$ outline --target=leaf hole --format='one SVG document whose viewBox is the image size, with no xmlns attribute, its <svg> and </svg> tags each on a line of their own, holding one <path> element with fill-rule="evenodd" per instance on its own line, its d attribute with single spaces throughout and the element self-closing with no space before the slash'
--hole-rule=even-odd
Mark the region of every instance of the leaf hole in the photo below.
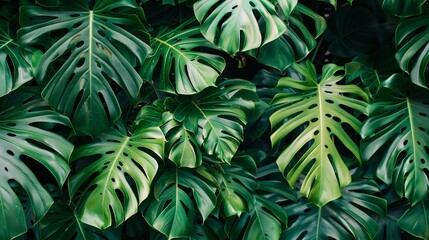
<svg viewBox="0 0 429 240">
<path fill-rule="evenodd" d="M 115 178 L 111 178 L 112 183 L 113 182 L 116 182 Z"/>
<path fill-rule="evenodd" d="M 324 145 L 325 148 L 328 149 L 328 145 Z"/>
<path fill-rule="evenodd" d="M 6 123 L 6 126 L 12 127 L 16 126 L 16 123 Z"/>
<path fill-rule="evenodd" d="M 123 155 L 126 157 L 130 156 L 125 152 L 123 152 Z"/>
<path fill-rule="evenodd" d="M 324 90 L 325 93 L 332 94 L 333 92 L 332 91 Z"/>
<path fill-rule="evenodd" d="M 331 132 L 331 129 L 328 127 L 326 127 L 327 131 L 330 132 Z"/>
<path fill-rule="evenodd" d="M 408 144 L 408 140 L 405 140 L 403 143 L 404 147 L 405 146 Z"/>
<path fill-rule="evenodd" d="M 312 109 L 318 106 L 317 104 L 313 104 L 309 106 L 308 109 Z"/>
<path fill-rule="evenodd" d="M 116 152 L 114 150 L 110 150 L 110 151 L 105 152 L 105 154 L 112 154 Z"/>
<path fill-rule="evenodd" d="M 97 33 L 102 37 L 106 37 L 106 35 L 104 31 L 102 30 L 98 30 Z"/>
<path fill-rule="evenodd" d="M 337 122 L 341 122 L 341 119 L 335 116 L 332 118 L 332 119 Z"/>
<path fill-rule="evenodd" d="M 7 133 L 7 136 L 12 137 L 16 137 L 17 135 L 13 133 Z"/>
<path fill-rule="evenodd" d="M 122 171 L 122 168 L 119 166 L 117 166 L 117 169 L 120 171 Z"/>
<path fill-rule="evenodd" d="M 334 104 L 334 101 L 330 99 L 325 99 L 325 103 L 326 102 L 330 104 Z"/>
<path fill-rule="evenodd" d="M 239 5 L 234 5 L 231 9 L 233 10 L 237 8 L 238 6 Z"/>
<path fill-rule="evenodd" d="M 73 17 L 78 17 L 81 15 L 77 13 L 72 13 L 74 14 L 70 14 L 69 16 L 75 18 Z"/>
<path fill-rule="evenodd" d="M 119 140 L 111 139 L 107 139 L 106 141 L 108 142 L 121 143 Z"/>
<path fill-rule="evenodd" d="M 306 208 L 306 210 L 305 208 L 303 212 L 305 213 L 309 213 L 311 210 L 311 208 Z"/>
<path fill-rule="evenodd" d="M 255 3 L 252 1 L 249 2 L 249 3 L 251 7 L 254 7 L 252 8 L 256 7 Z"/>
<path fill-rule="evenodd" d="M 85 62 L 85 58 L 80 58 L 82 59 L 79 59 L 76 65 L 76 68 L 79 68 L 83 66 Z"/>
<path fill-rule="evenodd" d="M 419 127 L 417 128 L 423 132 L 425 132 L 425 128 L 421 127 Z"/>
<path fill-rule="evenodd" d="M 332 117 L 332 115 L 328 113 L 324 115 L 327 117 L 330 118 Z"/>
<path fill-rule="evenodd" d="M 399 131 L 402 133 L 408 128 L 405 126 Z"/>
<path fill-rule="evenodd" d="M 319 134 L 320 133 L 319 130 L 316 130 L 314 133 L 315 136 Z"/>
<path fill-rule="evenodd" d="M 425 164 L 425 162 L 426 164 L 425 159 L 421 158 L 420 160 L 422 164 Z"/>
<path fill-rule="evenodd" d="M 106 116 L 107 119 L 110 123 L 111 118 L 109 112 L 110 114 L 110 112 L 104 97 L 102 93 L 100 92 L 98 92 L 98 96 L 103 106 Z"/>
<path fill-rule="evenodd" d="M 72 28 L 76 29 L 80 27 L 82 24 L 82 22 L 78 22 L 74 24 L 73 23 Z"/>
<path fill-rule="evenodd" d="M 311 121 L 313 123 L 317 122 L 318 120 L 318 118 L 312 118 Z"/>
<path fill-rule="evenodd" d="M 80 41 L 76 43 L 76 47 L 79 48 L 83 46 L 84 45 L 84 41 Z"/>
<path fill-rule="evenodd" d="M 419 115 L 422 116 L 427 116 L 427 114 L 422 112 L 420 112 Z"/>
<path fill-rule="evenodd" d="M 409 162 L 409 164 L 412 164 L 413 163 L 413 159 L 410 159 Z"/>
<path fill-rule="evenodd" d="M 123 166 L 123 164 L 120 160 L 119 162 L 119 165 L 122 166 Z"/>
<path fill-rule="evenodd" d="M 7 173 L 9 171 L 7 167 L 4 167 L 4 169 Z"/>
<path fill-rule="evenodd" d="M 10 150 L 5 151 L 10 155 L 13 156 L 15 156 L 14 152 Z"/>
</svg>

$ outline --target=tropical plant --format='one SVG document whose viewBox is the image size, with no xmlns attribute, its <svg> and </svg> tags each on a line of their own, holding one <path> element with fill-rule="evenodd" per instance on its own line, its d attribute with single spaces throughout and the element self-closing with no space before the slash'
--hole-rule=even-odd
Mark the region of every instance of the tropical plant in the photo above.
<svg viewBox="0 0 429 240">
<path fill-rule="evenodd" d="M 82 0 L 0 0 L 0 239 L 355 239 L 429 239 L 429 30 L 428 25 L 429 3 L 423 0 Z"/>
</svg>

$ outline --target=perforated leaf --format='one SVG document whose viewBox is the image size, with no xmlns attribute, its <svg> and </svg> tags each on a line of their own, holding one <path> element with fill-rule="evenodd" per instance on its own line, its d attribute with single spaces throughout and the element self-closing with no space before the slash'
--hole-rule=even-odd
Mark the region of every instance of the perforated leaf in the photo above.
<svg viewBox="0 0 429 240">
<path fill-rule="evenodd" d="M 332 64 L 324 65 L 320 79 L 316 76 L 315 67 L 308 61 L 306 65 L 294 65 L 294 69 L 303 76 L 303 80 L 286 77 L 280 79 L 277 88 L 288 89 L 294 92 L 279 93 L 275 96 L 271 104 L 276 110 L 270 117 L 270 121 L 275 131 L 270 135 L 273 147 L 286 139 L 292 134 L 298 134 L 287 145 L 278 157 L 277 162 L 280 170 L 285 176 L 290 185 L 294 186 L 301 173 L 306 175 L 301 187 L 301 193 L 317 205 L 321 206 L 341 196 L 340 189 L 348 185 L 351 180 L 349 171 L 340 154 L 339 148 L 345 147 L 360 162 L 359 148 L 350 135 L 354 132 L 360 132 L 361 123 L 357 117 L 353 115 L 353 110 L 358 112 L 365 113 L 367 96 L 357 85 L 341 85 L 343 68 Z"/>
<path fill-rule="evenodd" d="M 429 33 L 427 35 L 429 23 L 429 9 L 425 9 L 422 15 L 405 19 L 401 21 L 396 30 L 395 39 L 396 49 L 397 47 L 396 58 L 401 68 L 409 74 L 412 82 L 428 88 L 428 84 L 426 71 L 429 61 Z"/>
<path fill-rule="evenodd" d="M 217 78 L 225 67 L 225 60 L 220 56 L 214 54 L 201 51 L 204 48 L 216 48 L 211 43 L 201 36 L 200 28 L 190 25 L 195 21 L 191 19 L 174 29 L 166 28 L 161 29 L 157 36 L 151 39 L 151 45 L 154 50 L 153 54 L 148 57 L 143 64 L 141 71 L 143 78 L 151 80 L 155 77 L 159 82 L 159 86 L 160 90 L 173 93 L 177 92 L 181 94 L 193 94 L 201 91 L 210 86 L 214 86 Z M 159 63 L 160 69 L 159 73 L 154 70 Z"/>
<path fill-rule="evenodd" d="M 406 197 L 414 204 L 427 198 L 429 191 L 429 180 L 427 176 L 429 168 L 429 93 L 427 89 L 423 88 L 411 83 L 408 79 L 404 78 L 399 75 L 395 75 L 382 83 L 374 102 L 369 105 L 369 118 L 362 128 L 361 134 L 364 139 L 362 143 L 362 157 L 370 162 L 370 164 L 377 164 L 376 172 L 378 177 L 385 182 L 394 185 L 397 192 L 401 197 Z"/>
<path fill-rule="evenodd" d="M 80 219 L 84 222 L 101 229 L 105 229 L 111 226 L 113 222 L 119 225 L 138 211 L 138 207 L 141 202 L 148 197 L 150 190 L 151 183 L 158 169 L 158 165 L 156 157 L 162 158 L 164 151 L 164 136 L 160 128 L 142 124 L 132 131 L 129 137 L 125 129 L 113 129 L 98 136 L 94 142 L 80 147 L 75 150 L 72 157 L 72 161 L 82 160 L 91 162 L 91 164 L 78 172 L 70 179 L 70 192 L 72 197 L 77 196 L 80 198 L 78 207 Z"/>
<path fill-rule="evenodd" d="M 226 51 L 231 54 L 241 51 L 245 51 L 259 47 L 279 37 L 286 29 L 284 22 L 278 17 L 274 5 L 268 0 L 226 0 L 222 1 L 218 0 L 200 0 L 194 4 L 194 8 L 195 16 L 201 24 L 201 31 L 205 38 Z M 259 22 L 260 18 L 262 23 L 263 27 L 260 27 Z"/>
<path fill-rule="evenodd" d="M 39 181 L 40 172 L 35 172 L 26 164 L 33 164 L 37 162 L 49 171 L 60 186 L 63 184 L 70 170 L 67 162 L 71 154 L 73 147 L 68 141 L 59 135 L 43 127 L 43 125 L 51 126 L 57 124 L 70 125 L 68 119 L 50 110 L 45 102 L 34 94 L 17 90 L 6 96 L 0 98 L 0 200 L 0 239 L 11 239 L 27 231 L 26 216 L 23 205 L 25 201 L 20 199 L 15 191 L 22 188 L 28 196 L 27 202 L 29 209 L 34 215 L 35 222 L 39 221 L 47 212 L 53 202 L 52 198 Z"/>
<path fill-rule="evenodd" d="M 154 195 L 155 199 L 145 202 L 142 208 L 143 214 L 149 225 L 162 233 L 170 239 L 175 238 L 192 236 L 196 212 L 198 210 L 202 217 L 203 222 L 213 210 L 216 204 L 216 194 L 215 179 L 205 169 L 203 165 L 197 169 L 193 170 L 185 168 L 178 168 L 172 169 L 162 172 L 160 177 L 155 184 L 154 189 Z"/>
<path fill-rule="evenodd" d="M 229 80 L 219 84 L 217 88 L 211 88 L 204 91 L 189 98 L 181 99 L 174 104 L 178 107 L 174 109 L 174 119 L 183 124 L 184 128 L 196 135 L 198 142 L 209 155 L 213 155 L 225 162 L 229 162 L 236 152 L 243 139 L 243 126 L 247 121 L 246 112 L 253 110 L 255 104 L 252 99 L 255 95 L 255 86 L 248 81 L 240 80 Z"/>
<path fill-rule="evenodd" d="M 373 195 L 379 191 L 378 186 L 373 180 L 359 180 L 352 183 L 342 190 L 342 197 L 331 202 L 319 208 L 312 203 L 302 199 L 295 204 L 291 204 L 286 207 L 287 212 L 289 213 L 290 219 L 295 219 L 285 231 L 280 239 L 358 239 L 367 240 L 374 239 L 379 225 L 371 215 L 383 215 L 386 210 L 386 200 Z"/>
<path fill-rule="evenodd" d="M 94 7 L 90 8 L 91 1 L 83 0 L 70 1 L 62 0 L 53 6 L 46 3 L 44 8 L 42 4 L 46 1 L 37 1 L 41 4 L 27 5 L 21 6 L 21 21 L 23 25 L 19 32 L 21 43 L 27 45 L 39 43 L 44 45 L 43 37 L 49 34 L 58 33 L 58 39 L 51 45 L 46 46 L 47 50 L 43 55 L 36 77 L 46 85 L 42 93 L 43 98 L 57 111 L 68 116 L 72 121 L 76 129 L 82 133 L 92 135 L 109 128 L 120 116 L 121 110 L 113 89 L 110 82 L 112 81 L 124 90 L 132 103 L 137 99 L 142 80 L 135 69 L 135 62 L 142 63 L 150 48 L 143 40 L 147 37 L 147 33 L 138 16 L 141 10 L 133 0 L 103 0 L 95 1 Z M 57 64 L 61 63 L 59 69 L 53 75 L 49 71 L 49 67 Z"/>
</svg>

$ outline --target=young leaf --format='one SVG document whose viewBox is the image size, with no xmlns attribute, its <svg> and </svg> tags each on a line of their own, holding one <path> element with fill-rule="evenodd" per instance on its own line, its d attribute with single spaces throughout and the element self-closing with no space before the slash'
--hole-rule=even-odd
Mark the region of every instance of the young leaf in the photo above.
<svg viewBox="0 0 429 240">
<path fill-rule="evenodd" d="M 401 68 L 409 74 L 412 82 L 424 87 L 428 87 L 428 83 L 426 70 L 428 65 L 429 59 L 428 55 L 429 49 L 429 36 L 427 32 L 429 28 L 429 10 L 426 8 L 423 14 L 415 17 L 407 18 L 400 22 L 396 30 L 395 38 L 395 42 L 397 50 L 396 54 L 396 58 Z"/>
<path fill-rule="evenodd" d="M 26 218 L 23 205 L 15 192 L 14 185 L 25 190 L 31 203 L 30 212 L 34 213 L 36 223 L 46 214 L 53 202 L 52 198 L 47 191 L 41 184 L 36 176 L 39 172 L 32 172 L 36 169 L 29 168 L 26 164 L 36 160 L 53 175 L 60 186 L 64 183 L 70 170 L 67 162 L 73 149 L 73 145 L 59 135 L 43 128 L 43 124 L 59 124 L 70 126 L 68 119 L 52 111 L 42 99 L 34 94 L 18 90 L 0 98 L 0 180 L 0 239 L 11 239 L 27 231 Z"/>
<path fill-rule="evenodd" d="M 80 220 L 88 224 L 104 230 L 111 226 L 113 221 L 119 225 L 138 211 L 138 206 L 142 201 L 148 197 L 151 183 L 158 169 L 158 164 L 155 156 L 162 158 L 164 151 L 164 136 L 160 128 L 143 124 L 136 128 L 129 137 L 124 129 L 119 130 L 113 129 L 107 132 L 101 134 L 97 137 L 98 141 L 82 146 L 76 149 L 73 154 L 72 161 L 80 160 L 93 161 L 90 165 L 81 170 L 70 179 L 70 193 L 72 197 L 76 196 L 80 188 L 83 191 L 79 198 L 78 208 Z"/>
<path fill-rule="evenodd" d="M 40 43 L 42 37 L 48 34 L 59 33 L 57 42 L 50 46 L 45 46 L 49 49 L 43 55 L 36 77 L 46 84 L 42 93 L 43 98 L 57 111 L 69 117 L 77 130 L 85 134 L 92 135 L 107 129 L 120 117 L 121 109 L 110 82 L 114 82 L 122 88 L 133 103 L 137 98 L 143 81 L 134 68 L 134 62 L 142 63 L 150 48 L 143 40 L 147 37 L 147 32 L 137 16 L 139 9 L 134 0 L 102 0 L 96 1 L 92 9 L 88 4 L 92 1 L 82 0 L 69 1 L 61 0 L 55 6 L 25 5 L 21 7 L 21 21 L 24 25 L 19 31 L 20 39 L 23 45 Z M 52 77 L 48 70 L 50 66 L 62 61 L 62 57 L 66 58 L 56 73 Z"/>
<path fill-rule="evenodd" d="M 251 0 L 200 0 L 194 4 L 194 8 L 195 16 L 201 24 L 201 31 L 205 38 L 217 46 L 223 49 L 227 52 L 231 54 L 241 51 L 245 51 L 257 48 L 279 37 L 286 29 L 286 25 L 277 15 L 274 5 L 268 0 L 261 0 L 257 1 Z M 258 15 L 266 25 L 259 28 L 259 20 Z"/>
<path fill-rule="evenodd" d="M 429 155 L 428 151 L 429 145 L 429 105 L 428 90 L 411 83 L 409 80 L 399 75 L 393 75 L 392 77 L 383 82 L 377 95 L 374 102 L 369 105 L 369 117 L 362 128 L 361 134 L 364 139 L 362 143 L 362 155 L 364 159 L 369 161 L 369 164 L 377 164 L 377 176 L 387 184 L 393 183 L 399 196 L 408 198 L 412 204 L 419 202 L 427 198 L 429 191 L 429 179 L 426 177 L 429 169 Z"/>
<path fill-rule="evenodd" d="M 192 235 L 196 212 L 195 205 L 198 209 L 204 221 L 213 210 L 216 204 L 215 185 L 215 180 L 211 174 L 207 172 L 204 165 L 196 169 L 176 168 L 162 172 L 160 177 L 155 184 L 154 189 L 154 195 L 155 199 L 151 199 L 151 201 L 146 201 L 142 208 L 143 214 L 149 225 L 164 234 L 168 239 L 182 237 L 188 237 Z M 195 200 L 195 204 L 191 198 L 188 190 L 192 190 L 192 195 Z"/>
<path fill-rule="evenodd" d="M 367 96 L 360 88 L 354 85 L 339 85 L 343 76 L 339 74 L 344 68 L 331 64 L 323 66 L 321 78 L 318 82 L 314 66 L 308 61 L 306 65 L 294 65 L 294 69 L 303 76 L 305 80 L 298 80 L 290 77 L 280 78 L 277 88 L 288 88 L 296 92 L 279 93 L 274 98 L 271 104 L 277 110 L 269 117 L 275 131 L 270 135 L 273 147 L 278 144 L 292 133 L 297 132 L 298 136 L 287 146 L 278 157 L 277 162 L 279 168 L 286 176 L 287 180 L 291 186 L 295 185 L 298 178 L 305 169 L 310 167 L 301 188 L 301 193 L 318 206 L 321 206 L 341 196 L 340 189 L 350 183 L 351 177 L 348 169 L 337 146 L 344 146 L 360 161 L 359 149 L 350 135 L 350 131 L 360 132 L 361 123 L 349 110 L 365 113 Z M 351 93 L 357 97 L 350 97 Z"/>
<path fill-rule="evenodd" d="M 247 81 L 241 80 L 229 80 L 219 84 L 218 88 L 209 88 L 189 98 L 183 99 L 171 104 L 177 106 L 173 112 L 175 120 L 182 123 L 185 129 L 195 134 L 197 138 L 198 142 L 209 155 L 213 155 L 225 162 L 230 162 L 237 150 L 244 137 L 243 134 L 243 126 L 247 121 L 246 112 L 253 110 L 255 104 L 252 98 L 255 96 L 255 89 L 254 85 Z"/>
<path fill-rule="evenodd" d="M 197 50 L 203 48 L 215 48 L 212 44 L 202 37 L 199 28 L 190 26 L 193 21 L 188 21 L 174 29 L 165 28 L 161 29 L 157 36 L 151 39 L 151 45 L 154 51 L 145 61 L 141 70 L 142 78 L 152 80 L 154 76 L 159 77 L 159 90 L 173 93 L 176 92 L 182 94 L 193 94 L 201 91 L 210 86 L 214 86 L 217 78 L 225 67 L 225 61 L 221 56 Z M 160 69 L 159 73 L 154 71 L 159 63 Z"/>
<path fill-rule="evenodd" d="M 297 218 L 284 233 L 281 239 L 356 239 L 369 240 L 374 238 L 377 232 L 378 224 L 370 215 L 374 213 L 380 215 L 384 215 L 386 210 L 386 200 L 373 195 L 379 191 L 378 186 L 375 181 L 368 180 L 355 181 L 342 190 L 342 197 L 331 202 L 323 206 L 318 207 L 313 204 L 302 199 L 295 204 L 288 205 L 286 209 L 289 214 L 290 218 Z"/>
<path fill-rule="evenodd" d="M 381 0 L 381 5 L 383 9 L 384 10 L 397 16 L 403 17 L 407 17 L 411 16 L 418 15 L 422 12 L 422 5 L 427 1 L 425 0 L 393 0 L 395 1 L 389 0 Z"/>
</svg>

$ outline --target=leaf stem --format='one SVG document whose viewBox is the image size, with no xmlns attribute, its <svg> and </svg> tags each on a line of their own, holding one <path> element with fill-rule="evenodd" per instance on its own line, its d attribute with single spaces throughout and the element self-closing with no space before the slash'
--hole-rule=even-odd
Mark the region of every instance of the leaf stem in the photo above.
<svg viewBox="0 0 429 240">
<path fill-rule="evenodd" d="M 317 46 L 316 47 L 313 51 L 313 54 L 311 58 L 311 62 L 314 63 L 315 60 L 318 52 L 323 41 L 323 37 L 321 37 L 318 42 Z"/>
</svg>

